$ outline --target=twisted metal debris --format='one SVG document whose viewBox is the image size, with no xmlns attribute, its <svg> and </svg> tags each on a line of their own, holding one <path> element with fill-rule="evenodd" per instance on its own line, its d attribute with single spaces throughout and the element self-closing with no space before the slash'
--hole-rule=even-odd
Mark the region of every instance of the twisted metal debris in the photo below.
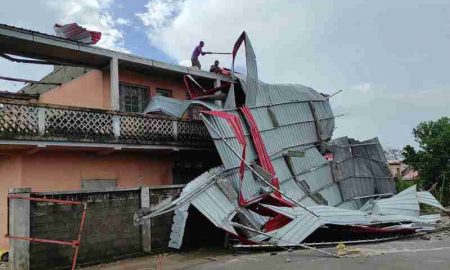
<svg viewBox="0 0 450 270">
<path fill-rule="evenodd" d="M 381 146 L 377 138 L 361 142 L 345 137 L 332 139 L 335 123 L 329 100 L 330 96 L 319 93 L 311 88 L 299 85 L 281 85 L 269 84 L 258 81 L 256 59 L 249 38 L 244 31 L 234 46 L 232 72 L 234 77 L 234 60 L 241 43 L 245 44 L 247 72 L 246 78 L 238 76 L 239 83 L 222 92 L 226 97 L 219 103 L 214 95 L 198 95 L 195 100 L 183 102 L 159 99 L 152 103 L 147 110 L 164 112 L 180 118 L 191 103 L 200 104 L 208 110 L 202 114 L 202 118 L 209 131 L 223 164 L 204 173 L 186 185 L 178 199 L 154 209 L 143 209 L 134 216 L 136 224 L 170 211 L 175 211 L 169 247 L 181 248 L 189 206 L 195 207 L 216 226 L 247 242 L 283 246 L 299 245 L 316 230 L 330 225 L 347 226 L 369 232 L 374 230 L 378 233 L 393 233 L 412 229 L 387 225 L 416 222 L 430 224 L 440 220 L 440 215 L 420 215 L 419 203 L 426 204 L 444 210 L 442 206 L 429 192 L 416 192 L 415 186 L 396 194 L 394 181 L 391 175 Z M 245 101 L 238 97 L 244 95 Z"/>
</svg>

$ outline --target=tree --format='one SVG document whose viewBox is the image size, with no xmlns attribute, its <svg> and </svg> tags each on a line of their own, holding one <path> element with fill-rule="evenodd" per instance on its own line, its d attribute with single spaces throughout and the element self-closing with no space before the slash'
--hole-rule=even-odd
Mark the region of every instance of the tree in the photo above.
<svg viewBox="0 0 450 270">
<path fill-rule="evenodd" d="M 403 154 L 403 150 L 398 149 L 390 147 L 384 147 L 383 151 L 388 161 L 399 161 L 404 159 Z"/>
<path fill-rule="evenodd" d="M 450 117 L 443 117 L 435 121 L 431 121 L 421 122 L 417 127 L 413 129 L 413 134 L 420 147 L 419 151 L 409 145 L 404 147 L 403 155 L 405 158 L 404 162 L 418 171 L 424 188 L 429 188 L 435 184 L 447 195 L 450 188 Z"/>
</svg>

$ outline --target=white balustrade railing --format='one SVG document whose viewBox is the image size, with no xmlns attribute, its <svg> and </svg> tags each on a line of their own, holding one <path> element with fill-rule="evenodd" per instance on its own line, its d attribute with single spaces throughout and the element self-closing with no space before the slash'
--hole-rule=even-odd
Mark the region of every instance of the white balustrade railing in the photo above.
<svg viewBox="0 0 450 270">
<path fill-rule="evenodd" d="M 57 141 L 61 140 L 68 141 L 85 141 L 112 143 L 157 144 L 167 143 L 172 144 L 203 144 L 211 141 L 208 132 L 202 122 L 171 119 L 165 117 L 117 112 L 95 109 L 43 104 L 33 104 L 15 101 L 0 101 L 0 139 L 37 140 Z"/>
</svg>

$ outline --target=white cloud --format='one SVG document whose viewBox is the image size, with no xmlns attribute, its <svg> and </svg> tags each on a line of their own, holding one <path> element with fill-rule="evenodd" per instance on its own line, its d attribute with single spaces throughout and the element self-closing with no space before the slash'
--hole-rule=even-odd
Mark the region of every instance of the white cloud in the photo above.
<svg viewBox="0 0 450 270">
<path fill-rule="evenodd" d="M 92 30 L 102 31 L 102 38 L 98 44 L 98 46 L 116 50 L 126 51 L 124 44 L 124 33 L 116 27 L 122 23 L 118 19 L 114 18 L 110 10 L 115 1 L 111 0 L 89 0 L 67 1 L 35 0 L 31 1 L 27 0 L 16 0 L 3 2 L 0 12 L 1 23 L 7 24 L 50 34 L 54 34 L 53 25 L 56 23 L 69 23 L 76 22 Z M 0 58 L 0 74 L 4 76 L 17 77 L 35 80 L 38 80 L 51 71 L 54 67 L 48 66 L 14 63 Z M 25 85 L 21 83 L 4 81 L 0 81 L 0 90 L 17 91 Z"/>
<path fill-rule="evenodd" d="M 370 83 L 362 83 L 364 84 L 357 85 L 352 88 L 363 93 L 367 93 L 372 90 L 371 85 Z"/>
<path fill-rule="evenodd" d="M 190 59 L 190 54 L 201 39 L 205 41 L 205 51 L 230 52 L 238 36 L 245 30 L 249 34 L 257 56 L 260 79 L 270 82 L 301 82 L 307 84 L 311 81 L 302 80 L 301 69 L 305 64 L 312 39 L 315 28 L 315 21 L 317 17 L 325 18 L 329 11 L 327 8 L 317 9 L 316 14 L 312 14 L 299 2 L 275 2 L 268 0 L 249 1 L 231 0 L 227 1 L 213 0 L 188 0 L 182 1 L 160 0 L 152 0 L 147 3 L 145 11 L 137 15 L 141 20 L 142 24 L 147 26 L 147 35 L 151 44 L 159 48 L 178 62 Z M 207 55 L 200 58 L 203 67 L 208 67 L 216 59 L 220 60 L 222 66 L 230 67 L 232 57 L 221 55 Z M 239 54 L 237 65 L 243 65 L 242 53 Z M 280 68 L 288 66 L 293 67 L 297 65 L 295 69 L 286 69 L 280 72 Z M 302 63 L 296 63 L 299 59 Z"/>
<path fill-rule="evenodd" d="M 148 2 L 145 6 L 147 10 L 141 13 L 136 13 L 136 16 L 141 20 L 144 25 L 152 28 L 153 29 L 159 29 L 167 26 L 171 19 L 175 17 L 180 10 L 183 2 L 182 0 L 153 0 Z"/>
<path fill-rule="evenodd" d="M 450 113 L 444 106 L 445 100 L 450 100 L 444 90 L 434 90 L 436 85 L 422 85 L 417 89 L 405 90 L 413 85 L 410 71 L 418 70 L 418 66 L 407 66 L 395 57 L 404 53 L 404 40 L 394 31 L 390 37 L 391 25 L 398 27 L 398 14 L 389 11 L 389 7 L 384 4 L 372 4 L 373 8 L 365 8 L 357 2 L 346 2 L 338 4 L 324 1 L 281 1 L 259 0 L 251 1 L 229 0 L 191 0 L 179 1 L 149 0 L 145 10 L 137 15 L 140 19 L 147 32 L 147 36 L 152 45 L 160 49 L 181 65 L 190 65 L 190 54 L 200 40 L 205 40 L 205 51 L 230 51 L 240 33 L 245 30 L 251 39 L 258 62 L 259 79 L 267 82 L 298 83 L 312 87 L 324 93 L 332 93 L 340 89 L 347 89 L 330 100 L 335 112 L 348 114 L 337 120 L 337 136 L 349 135 L 359 139 L 370 138 L 378 135 L 384 144 L 400 147 L 406 143 L 412 143 L 411 129 L 421 121 L 436 118 Z M 217 58 L 226 67 L 231 64 L 231 57 L 208 55 L 200 58 L 203 67 L 207 67 Z M 416 21 L 412 13 L 407 24 L 409 30 Z M 387 12 L 392 16 L 389 22 L 381 20 Z M 238 65 L 243 65 L 243 52 L 238 55 Z M 427 81 L 433 83 L 434 74 L 429 74 Z M 419 89 L 433 89 L 422 93 Z M 396 51 L 401 46 L 400 52 Z"/>
<path fill-rule="evenodd" d="M 411 144 L 417 146 L 413 139 L 411 131 L 420 121 L 435 120 L 441 117 L 450 114 L 448 103 L 450 99 L 450 87 L 440 89 L 395 91 L 395 89 L 385 89 L 381 87 L 371 86 L 371 91 L 367 92 L 354 89 L 346 90 L 336 96 L 331 98 L 330 102 L 336 114 L 345 113 L 343 117 L 337 118 L 336 122 L 337 128 L 334 136 L 348 136 L 363 139 L 368 139 L 375 136 L 379 136 L 383 144 L 398 148 L 402 148 L 406 144 Z"/>
<path fill-rule="evenodd" d="M 131 25 L 131 21 L 127 19 L 119 17 L 119 18 L 116 19 L 116 24 L 119 25 Z"/>
</svg>

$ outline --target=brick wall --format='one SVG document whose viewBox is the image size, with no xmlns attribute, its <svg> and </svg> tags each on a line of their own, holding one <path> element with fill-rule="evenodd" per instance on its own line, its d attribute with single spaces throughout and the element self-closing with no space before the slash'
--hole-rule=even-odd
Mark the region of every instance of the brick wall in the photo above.
<svg viewBox="0 0 450 270">
<path fill-rule="evenodd" d="M 152 251 L 156 252 L 162 250 L 167 249 L 170 238 L 171 229 L 173 220 L 173 212 L 169 212 L 169 213 L 159 216 L 151 220 L 151 243 Z M 154 205 L 169 197 L 173 197 L 181 193 L 181 189 L 150 189 L 150 201 L 152 205 Z"/>
<path fill-rule="evenodd" d="M 85 225 L 82 235 L 78 259 L 79 265 L 110 261 L 143 253 L 141 226 L 133 226 L 133 215 L 141 206 L 141 189 L 128 189 L 103 192 L 86 192 L 48 193 L 31 193 L 31 197 L 42 197 L 67 200 L 73 200 L 87 202 L 87 209 Z M 37 238 L 71 241 L 77 238 L 77 232 L 81 219 L 82 207 L 77 205 L 65 205 L 53 203 L 30 201 L 30 236 Z M 42 269 L 67 268 L 72 264 L 73 247 L 53 244 L 31 242 L 29 252 L 30 256 L 30 269 Z M 152 251 L 158 251 L 167 248 L 172 220 L 172 213 L 151 220 L 151 245 Z M 153 205 L 168 197 L 176 196 L 181 192 L 182 186 L 163 186 L 150 189 L 150 204 Z"/>
</svg>

